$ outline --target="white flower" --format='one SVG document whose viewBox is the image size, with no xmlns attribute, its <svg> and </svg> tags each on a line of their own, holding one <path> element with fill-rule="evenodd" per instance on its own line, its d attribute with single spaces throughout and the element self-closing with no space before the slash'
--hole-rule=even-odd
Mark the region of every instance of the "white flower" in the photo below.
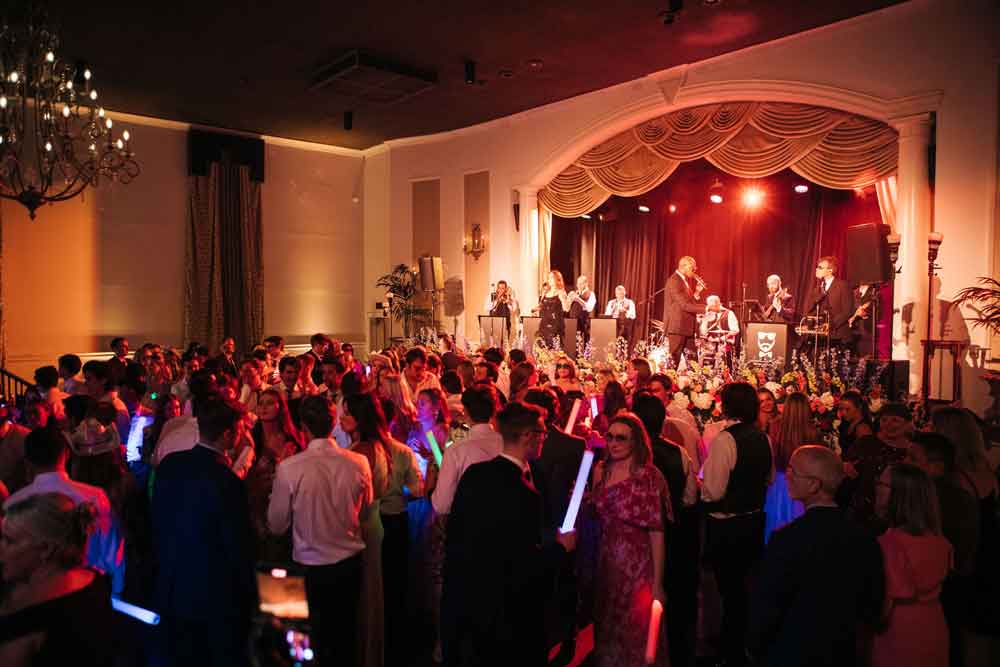
<svg viewBox="0 0 1000 667">
<path fill-rule="evenodd" d="M 716 376 L 711 381 L 710 386 L 712 390 L 718 390 L 724 383 L 723 378 Z"/>
<path fill-rule="evenodd" d="M 677 384 L 679 388 L 683 389 L 689 386 L 690 382 L 689 376 L 685 374 L 683 375 L 679 375 L 677 380 Z"/>
<path fill-rule="evenodd" d="M 682 392 L 676 392 L 673 396 L 673 403 L 679 407 L 683 409 L 687 409 L 690 405 L 690 401 L 687 396 L 687 395 Z"/>
<path fill-rule="evenodd" d="M 821 403 L 828 408 L 832 408 L 836 404 L 836 400 L 830 392 L 824 392 L 819 398 Z"/>
<path fill-rule="evenodd" d="M 707 410 L 712 409 L 714 401 L 713 395 L 707 392 L 703 392 L 695 395 L 693 400 L 694 406 L 700 410 Z"/>
<path fill-rule="evenodd" d="M 777 397 L 781 396 L 784 392 L 783 388 L 780 384 L 776 382 L 770 381 L 765 384 L 765 388 L 769 390 Z"/>
</svg>

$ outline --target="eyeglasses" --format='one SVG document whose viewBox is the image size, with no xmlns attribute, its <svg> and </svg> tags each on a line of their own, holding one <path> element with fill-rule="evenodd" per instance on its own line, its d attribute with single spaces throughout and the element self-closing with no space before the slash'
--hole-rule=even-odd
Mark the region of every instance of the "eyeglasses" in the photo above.
<svg viewBox="0 0 1000 667">
<path fill-rule="evenodd" d="M 561 363 L 556 365 L 557 370 L 558 369 L 571 369 L 572 367 L 571 365 L 563 363 Z"/>
<path fill-rule="evenodd" d="M 606 436 L 606 440 L 609 442 L 629 442 L 632 438 L 631 434 L 618 434 L 608 433 Z"/>
</svg>

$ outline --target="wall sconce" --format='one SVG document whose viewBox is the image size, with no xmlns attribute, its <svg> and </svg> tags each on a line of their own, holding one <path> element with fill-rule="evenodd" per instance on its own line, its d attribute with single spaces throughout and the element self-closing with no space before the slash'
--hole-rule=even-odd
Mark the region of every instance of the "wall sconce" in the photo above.
<svg viewBox="0 0 1000 667">
<path fill-rule="evenodd" d="M 465 254 L 470 255 L 476 260 L 486 251 L 486 240 L 483 236 L 480 224 L 473 224 L 471 235 L 471 239 L 466 240 L 463 246 L 463 250 Z"/>
<path fill-rule="evenodd" d="M 896 267 L 899 256 L 899 251 L 901 243 L 901 236 L 898 234 L 889 234 L 887 237 L 887 244 L 889 252 L 889 259 L 895 273 L 900 273 L 902 269 Z"/>
</svg>

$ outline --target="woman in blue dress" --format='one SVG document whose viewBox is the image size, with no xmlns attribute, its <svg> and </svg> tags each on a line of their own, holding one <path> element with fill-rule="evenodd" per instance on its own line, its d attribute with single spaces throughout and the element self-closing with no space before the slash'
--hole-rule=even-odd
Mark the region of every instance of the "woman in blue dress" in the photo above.
<svg viewBox="0 0 1000 667">
<path fill-rule="evenodd" d="M 792 499 L 789 494 L 786 479 L 786 470 L 792 454 L 797 448 L 805 444 L 814 444 L 819 442 L 810 407 L 809 400 L 805 394 L 796 392 L 788 396 L 784 404 L 782 412 L 772 430 L 775 435 L 771 442 L 775 467 L 774 479 L 768 490 L 765 503 L 765 544 L 773 532 L 803 514 L 804 508 L 801 502 Z"/>
</svg>

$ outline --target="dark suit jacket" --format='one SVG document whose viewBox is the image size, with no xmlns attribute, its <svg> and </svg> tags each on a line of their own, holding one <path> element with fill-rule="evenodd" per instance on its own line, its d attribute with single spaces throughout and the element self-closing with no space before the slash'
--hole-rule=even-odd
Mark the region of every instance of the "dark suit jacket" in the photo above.
<svg viewBox="0 0 1000 667">
<path fill-rule="evenodd" d="M 767 300 L 763 304 L 766 315 L 765 321 L 782 323 L 780 322 L 794 323 L 796 318 L 794 298 L 791 294 L 786 294 L 781 301 L 781 312 L 771 308 L 771 301 Z"/>
<path fill-rule="evenodd" d="M 126 378 L 127 374 L 127 367 L 135 363 L 131 360 L 127 358 L 123 361 L 116 356 L 112 356 L 108 361 L 108 366 L 111 383 L 115 387 L 120 386 Z"/>
<path fill-rule="evenodd" d="M 543 550 L 541 535 L 542 499 L 538 492 L 523 480 L 521 468 L 499 455 L 492 460 L 470 466 L 461 478 L 447 522 L 442 601 L 442 636 L 447 666 L 492 665 L 543 666 L 547 661 L 544 633 L 544 602 L 556 568 L 565 551 L 557 544 Z"/>
<path fill-rule="evenodd" d="M 823 293 L 819 281 L 815 284 L 806 300 L 803 315 L 813 315 L 818 302 L 820 312 L 828 312 L 830 316 L 830 324 L 831 338 L 835 340 L 844 340 L 850 337 L 850 328 L 847 323 L 854 311 L 852 294 L 845 281 L 835 277 L 827 294 Z"/>
<path fill-rule="evenodd" d="M 666 310 L 664 318 L 665 333 L 670 334 L 689 336 L 695 336 L 697 324 L 696 315 L 704 312 L 705 308 L 703 303 L 695 300 L 693 292 L 676 271 L 668 279 L 666 285 Z"/>
<path fill-rule="evenodd" d="M 221 455 L 203 446 L 167 455 L 157 468 L 152 505 L 154 546 L 158 568 L 155 585 L 154 609 L 161 614 L 190 619 L 218 622 L 221 618 L 249 624 L 257 603 L 254 550 L 247 492 L 243 483 L 228 467 Z"/>
<path fill-rule="evenodd" d="M 239 368 L 235 356 L 231 360 L 221 353 L 216 358 L 221 369 L 233 377 L 239 378 Z"/>
<path fill-rule="evenodd" d="M 875 539 L 854 524 L 837 508 L 817 507 L 806 511 L 804 515 L 773 534 L 766 551 L 751 597 L 748 633 L 748 647 L 760 660 L 759 664 L 786 667 L 845 667 L 857 664 L 856 628 L 859 622 L 874 622 L 880 616 L 884 587 L 881 551 Z"/>
<path fill-rule="evenodd" d="M 569 502 L 570 496 L 586 446 L 585 440 L 578 436 L 566 434 L 555 425 L 550 425 L 543 445 L 540 457 L 531 464 L 536 489 L 542 495 L 543 537 L 546 543 L 551 543 L 555 536 L 555 532 L 562 524 Z"/>
</svg>

